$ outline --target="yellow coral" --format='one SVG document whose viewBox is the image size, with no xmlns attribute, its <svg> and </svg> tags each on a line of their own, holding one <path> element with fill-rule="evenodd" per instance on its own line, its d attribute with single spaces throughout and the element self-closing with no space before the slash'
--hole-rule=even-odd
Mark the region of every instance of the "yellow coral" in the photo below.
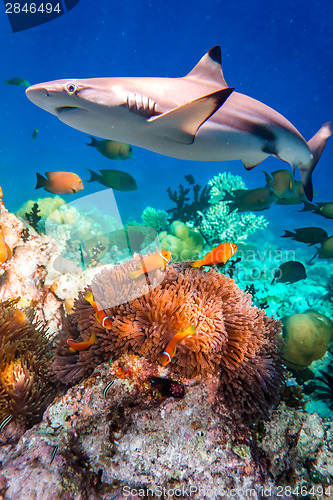
<svg viewBox="0 0 333 500">
<path fill-rule="evenodd" d="M 296 314 L 282 318 L 283 326 L 284 343 L 283 351 L 286 365 L 291 368 L 296 369 L 303 369 L 311 364 L 315 360 L 320 359 L 326 352 L 333 334 L 333 322 L 327 317 L 313 310 L 309 310 L 302 314 Z"/>
<path fill-rule="evenodd" d="M 35 201 L 31 200 L 27 201 L 16 213 L 17 216 L 23 218 L 21 219 L 26 219 L 25 213 L 29 213 L 32 209 L 34 204 L 37 203 L 39 211 L 41 216 L 46 218 L 50 216 L 50 214 L 60 208 L 61 205 L 66 205 L 66 202 L 61 198 L 57 196 L 52 196 L 54 197 L 39 198 Z"/>
<path fill-rule="evenodd" d="M 171 252 L 173 261 L 197 260 L 204 244 L 204 240 L 201 234 L 180 221 L 174 221 L 170 226 L 169 233 L 165 230 L 159 234 L 160 243 L 162 248 Z"/>
</svg>

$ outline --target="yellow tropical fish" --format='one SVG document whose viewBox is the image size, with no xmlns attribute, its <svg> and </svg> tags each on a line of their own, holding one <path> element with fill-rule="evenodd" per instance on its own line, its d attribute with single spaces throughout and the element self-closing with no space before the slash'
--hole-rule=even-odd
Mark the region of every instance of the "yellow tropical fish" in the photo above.
<svg viewBox="0 0 333 500">
<path fill-rule="evenodd" d="M 161 363 L 164 367 L 165 366 L 171 361 L 175 354 L 178 343 L 184 339 L 196 333 L 195 326 L 191 325 L 184 331 L 181 329 L 175 334 L 169 342 L 163 354 L 161 359 Z"/>
</svg>

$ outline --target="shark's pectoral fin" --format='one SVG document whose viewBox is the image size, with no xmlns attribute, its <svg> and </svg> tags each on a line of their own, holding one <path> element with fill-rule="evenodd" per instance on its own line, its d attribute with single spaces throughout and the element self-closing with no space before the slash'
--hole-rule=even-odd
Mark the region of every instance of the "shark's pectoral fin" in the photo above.
<svg viewBox="0 0 333 500">
<path fill-rule="evenodd" d="M 247 170 L 250 170 L 255 167 L 269 156 L 269 155 L 263 152 L 258 151 L 244 159 L 242 159 L 242 162 L 244 166 Z"/>
<path fill-rule="evenodd" d="M 194 100 L 156 117 L 150 118 L 148 121 L 154 129 L 154 132 L 164 136 L 175 142 L 185 144 L 192 144 L 196 133 L 200 126 L 216 112 L 223 104 L 235 88 L 225 88 L 199 98 Z"/>
</svg>

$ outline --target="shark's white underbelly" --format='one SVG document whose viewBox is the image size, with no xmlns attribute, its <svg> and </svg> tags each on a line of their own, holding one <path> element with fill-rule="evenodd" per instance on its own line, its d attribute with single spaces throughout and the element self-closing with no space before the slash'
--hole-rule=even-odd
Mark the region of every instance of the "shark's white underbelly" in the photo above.
<svg viewBox="0 0 333 500">
<path fill-rule="evenodd" d="M 60 120 L 77 129 L 88 134 L 105 139 L 113 140 L 144 148 L 160 154 L 175 158 L 196 161 L 224 161 L 241 160 L 250 167 L 259 163 L 271 154 L 275 155 L 293 165 L 303 164 L 307 165 L 311 160 L 311 153 L 306 143 L 302 137 L 283 127 L 268 123 L 263 120 L 249 120 L 244 110 L 236 110 L 227 102 L 222 109 L 200 126 L 195 135 L 193 142 L 189 144 L 185 143 L 172 131 L 172 136 L 156 127 L 153 122 L 122 108 L 117 116 L 109 114 L 107 108 L 100 109 L 98 113 L 80 109 L 62 113 L 58 116 Z M 236 125 L 234 126 L 224 123 L 230 121 L 231 115 Z M 249 127 L 255 128 L 249 131 Z"/>
</svg>

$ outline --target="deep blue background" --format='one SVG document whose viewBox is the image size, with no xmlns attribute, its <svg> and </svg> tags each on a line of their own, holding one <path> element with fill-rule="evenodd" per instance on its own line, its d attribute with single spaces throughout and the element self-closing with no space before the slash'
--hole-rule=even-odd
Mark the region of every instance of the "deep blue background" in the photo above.
<svg viewBox="0 0 333 500">
<path fill-rule="evenodd" d="M 99 184 L 85 182 L 89 177 L 87 169 L 118 168 L 128 171 L 137 179 L 139 191 L 116 194 L 122 217 L 138 217 L 147 204 L 160 208 L 170 207 L 166 191 L 167 186 L 177 187 L 187 173 L 192 173 L 196 181 L 205 183 L 216 173 L 226 170 L 242 175 L 249 188 L 264 184 L 263 169 L 270 171 L 287 166 L 278 160 L 271 158 L 251 172 L 246 172 L 241 163 L 193 163 L 168 158 L 134 147 L 134 159 L 124 162 L 112 162 L 85 145 L 89 137 L 65 125 L 28 101 L 22 88 L 3 84 L 8 78 L 21 77 L 33 83 L 63 78 L 83 78 L 109 76 L 160 76 L 173 77 L 185 75 L 211 46 L 219 43 L 222 47 L 224 75 L 228 84 L 239 91 L 264 102 L 286 116 L 308 140 L 323 123 L 333 118 L 332 56 L 333 52 L 333 1 L 296 0 L 290 1 L 243 0 L 232 2 L 214 0 L 170 1 L 167 6 L 160 1 L 132 0 L 115 2 L 81 0 L 73 10 L 60 18 L 36 28 L 13 34 L 3 8 L 0 14 L 0 42 L 1 46 L 0 89 L 1 130 L 0 143 L 1 186 L 7 208 L 14 211 L 26 200 L 50 195 L 43 190 L 35 191 L 36 172 L 44 173 L 49 170 L 76 171 L 82 178 L 86 188 L 80 195 L 102 188 Z M 333 139 L 330 139 L 314 174 L 314 184 L 318 202 L 332 200 Z M 274 206 L 267 215 L 273 220 L 299 217 L 296 208 Z M 32 142 L 31 135 L 35 127 L 40 131 L 37 139 Z M 76 197 L 66 196 L 69 202 Z"/>
</svg>

